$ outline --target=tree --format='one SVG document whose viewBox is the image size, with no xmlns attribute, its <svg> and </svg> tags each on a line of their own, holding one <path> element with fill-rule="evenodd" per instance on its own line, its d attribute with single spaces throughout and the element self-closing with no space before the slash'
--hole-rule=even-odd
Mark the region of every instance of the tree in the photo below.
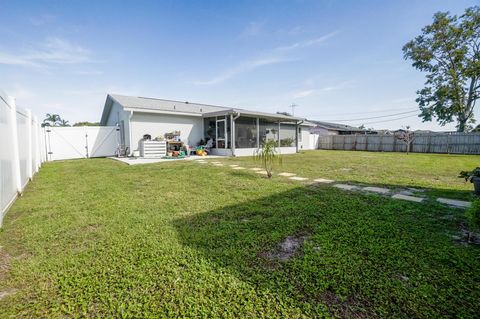
<svg viewBox="0 0 480 319">
<path fill-rule="evenodd" d="M 272 178 L 272 173 L 275 162 L 281 162 L 281 159 L 278 153 L 276 148 L 277 144 L 278 144 L 276 140 L 267 140 L 262 143 L 262 147 L 259 149 L 255 155 L 255 160 L 260 161 L 267 174 L 268 178 Z"/>
<path fill-rule="evenodd" d="M 46 116 L 47 117 L 43 120 L 42 127 L 49 126 L 57 126 L 57 124 L 61 119 L 59 115 L 57 114 L 53 114 L 47 113 Z"/>
<path fill-rule="evenodd" d="M 403 142 L 406 144 L 406 151 L 407 155 L 409 154 L 410 150 L 411 144 L 415 138 L 415 133 L 412 131 L 410 131 L 410 127 L 408 126 L 407 125 L 406 129 L 401 129 L 394 132 L 394 138 Z"/>
<path fill-rule="evenodd" d="M 419 116 L 425 121 L 431 121 L 434 117 L 441 126 L 456 121 L 457 125 L 457 131 L 464 132 L 470 128 L 470 124 L 475 123 L 474 114 L 475 104 L 480 95 L 480 7 L 476 6 L 467 9 L 462 16 L 451 15 L 447 12 L 439 12 L 434 15 L 433 23 L 423 28 L 422 33 L 403 47 L 404 58 L 412 60 L 412 66 L 419 70 L 427 73 L 425 87 L 417 91 L 418 96 L 416 100 L 419 104 L 421 112 Z"/>
<path fill-rule="evenodd" d="M 81 126 L 100 126 L 100 123 L 98 122 L 91 122 L 86 121 L 82 122 L 77 122 L 74 124 L 73 125 L 74 127 Z"/>
<path fill-rule="evenodd" d="M 65 127 L 69 127 L 70 125 L 68 120 L 61 119 L 58 123 L 59 126 Z"/>
<path fill-rule="evenodd" d="M 69 121 L 63 119 L 57 114 L 53 114 L 47 113 L 46 116 L 47 117 L 43 120 L 42 127 L 49 126 L 70 126 L 69 123 Z"/>
</svg>

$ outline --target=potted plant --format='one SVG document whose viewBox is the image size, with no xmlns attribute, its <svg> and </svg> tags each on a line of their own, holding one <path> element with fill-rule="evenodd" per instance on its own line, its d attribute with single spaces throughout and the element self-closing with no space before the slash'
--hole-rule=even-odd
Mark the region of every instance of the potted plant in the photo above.
<svg viewBox="0 0 480 319">
<path fill-rule="evenodd" d="M 480 195 L 480 167 L 478 167 L 471 171 L 461 171 L 459 177 L 463 178 L 466 180 L 464 181 L 469 181 L 474 184 L 474 188 L 475 192 L 476 195 Z"/>
</svg>

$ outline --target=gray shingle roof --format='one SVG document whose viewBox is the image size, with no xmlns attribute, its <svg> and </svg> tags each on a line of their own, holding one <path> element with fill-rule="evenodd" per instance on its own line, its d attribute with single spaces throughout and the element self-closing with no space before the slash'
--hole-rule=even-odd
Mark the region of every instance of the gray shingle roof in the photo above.
<svg viewBox="0 0 480 319">
<path fill-rule="evenodd" d="M 350 125 L 334 123 L 319 121 L 315 121 L 309 120 L 309 122 L 313 123 L 318 126 L 322 127 L 326 129 L 341 131 L 350 131 L 363 132 L 366 130 L 351 126 Z"/>
<path fill-rule="evenodd" d="M 198 103 L 186 102 L 154 98 L 142 97 L 127 96 L 115 94 L 109 94 L 103 111 L 101 123 L 105 123 L 111 108 L 112 100 L 117 102 L 124 108 L 135 110 L 146 110 L 174 112 L 178 113 L 203 115 L 214 114 L 238 113 L 246 115 L 296 121 L 304 120 L 301 118 L 293 117 L 280 114 L 269 113 L 254 111 L 250 111 L 237 108 L 212 105 Z"/>
<path fill-rule="evenodd" d="M 195 113 L 200 114 L 224 110 L 229 109 L 225 107 L 203 104 L 186 102 L 162 99 L 143 97 L 126 96 L 122 95 L 112 94 L 110 96 L 125 108 L 138 109 L 147 109 L 163 111 L 169 111 L 187 113 Z"/>
</svg>

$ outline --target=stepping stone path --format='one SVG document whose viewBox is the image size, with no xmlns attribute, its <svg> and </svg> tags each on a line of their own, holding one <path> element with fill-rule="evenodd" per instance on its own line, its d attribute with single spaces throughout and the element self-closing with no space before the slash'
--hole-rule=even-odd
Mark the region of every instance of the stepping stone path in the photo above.
<svg viewBox="0 0 480 319">
<path fill-rule="evenodd" d="M 400 194 L 396 194 L 392 196 L 392 198 L 402 200 L 410 201 L 415 202 L 419 202 L 417 203 L 423 202 L 424 198 L 411 196 L 409 195 Z"/>
<path fill-rule="evenodd" d="M 437 198 L 437 201 L 444 204 L 458 208 L 467 208 L 471 206 L 471 203 L 467 201 L 457 200 L 450 199 L 444 198 Z"/>
<path fill-rule="evenodd" d="M 348 191 L 361 190 L 367 192 L 371 192 L 381 194 L 388 194 L 392 191 L 387 188 L 369 186 L 362 188 L 358 186 L 346 184 L 334 184 L 333 187 Z M 410 189 L 403 190 L 390 197 L 394 199 L 402 200 L 419 203 L 423 202 L 426 199 L 423 197 L 411 196 L 418 192 L 424 192 L 424 189 L 418 189 L 408 188 Z M 437 198 L 437 202 L 456 208 L 468 208 L 471 206 L 471 202 L 460 200 L 441 198 Z M 307 181 L 308 178 L 296 176 L 296 173 L 282 172 L 277 175 L 287 177 L 291 180 L 300 181 Z M 268 175 L 266 171 L 261 168 L 255 167 L 248 169 L 258 174 L 264 175 Z M 334 180 L 318 178 L 313 180 L 315 182 L 329 184 L 334 183 Z M 210 163 L 216 166 L 226 166 L 220 162 L 208 162 L 204 160 L 196 160 L 197 163 L 204 164 Z M 235 170 L 243 170 L 247 168 L 234 164 L 227 165 Z M 351 170 L 351 168 L 343 168 L 339 170 Z"/>
<path fill-rule="evenodd" d="M 333 185 L 334 187 L 345 190 L 357 190 L 358 188 L 357 186 L 345 184 L 337 184 Z"/>
<path fill-rule="evenodd" d="M 374 187 L 367 187 L 363 188 L 363 191 L 372 192 L 382 194 L 386 194 L 390 192 L 390 190 L 386 188 Z"/>
<path fill-rule="evenodd" d="M 319 178 L 317 179 L 316 179 L 313 181 L 320 183 L 333 183 L 334 181 L 334 180 Z"/>
<path fill-rule="evenodd" d="M 277 175 L 282 176 L 289 177 L 297 175 L 293 173 L 283 172 L 284 173 L 280 173 Z"/>
<path fill-rule="evenodd" d="M 309 179 L 307 178 L 295 176 L 291 177 L 289 177 L 289 179 L 299 181 L 305 181 Z"/>
</svg>

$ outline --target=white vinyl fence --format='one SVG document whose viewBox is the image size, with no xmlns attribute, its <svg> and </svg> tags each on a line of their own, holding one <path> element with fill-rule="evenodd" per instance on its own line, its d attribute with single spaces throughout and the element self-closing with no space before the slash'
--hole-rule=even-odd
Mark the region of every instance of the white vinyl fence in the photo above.
<svg viewBox="0 0 480 319">
<path fill-rule="evenodd" d="M 119 129 L 115 126 L 86 126 L 84 127 L 45 127 L 45 139 L 48 161 L 85 158 L 100 157 L 114 156 L 117 150 L 119 143 Z"/>
<path fill-rule="evenodd" d="M 14 98 L 6 95 L 3 91 L 0 91 L 0 196 L 0 227 L 2 224 L 3 218 L 6 212 L 15 199 L 24 189 L 27 184 L 38 170 L 45 158 L 45 148 L 43 136 L 43 132 L 36 117 L 32 115 L 30 111 L 16 107 Z"/>
</svg>

